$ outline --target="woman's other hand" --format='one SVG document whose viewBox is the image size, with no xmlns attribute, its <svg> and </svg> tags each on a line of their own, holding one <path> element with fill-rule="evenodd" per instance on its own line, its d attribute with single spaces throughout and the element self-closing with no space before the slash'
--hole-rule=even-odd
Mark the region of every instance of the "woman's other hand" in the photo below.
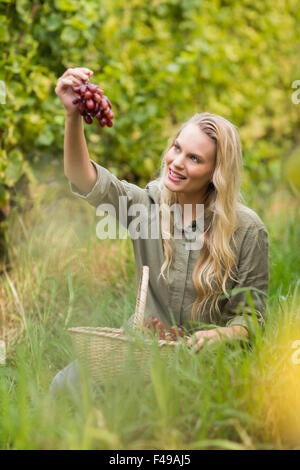
<svg viewBox="0 0 300 470">
<path fill-rule="evenodd" d="M 244 327 L 239 325 L 235 325 L 230 327 L 219 327 L 214 329 L 208 330 L 203 330 L 195 332 L 189 339 L 187 342 L 188 347 L 193 347 L 195 352 L 198 352 L 202 348 L 205 343 L 209 343 L 215 341 L 217 341 L 228 338 L 239 338 L 248 337 L 248 330 Z"/>
</svg>

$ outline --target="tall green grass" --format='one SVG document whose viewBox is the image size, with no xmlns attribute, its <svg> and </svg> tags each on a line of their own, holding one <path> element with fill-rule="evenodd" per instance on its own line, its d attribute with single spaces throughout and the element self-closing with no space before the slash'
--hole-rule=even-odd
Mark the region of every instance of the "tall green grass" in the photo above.
<svg viewBox="0 0 300 470">
<path fill-rule="evenodd" d="M 262 217 L 270 232 L 270 294 L 266 327 L 261 339 L 249 349 L 237 341 L 208 344 L 200 353 L 189 355 L 183 352 L 171 362 L 158 359 L 154 348 L 148 376 L 137 370 L 135 374 L 124 373 L 96 387 L 84 379 L 81 391 L 65 391 L 54 400 L 49 394 L 49 385 L 55 374 L 75 358 L 75 352 L 67 328 L 71 326 L 105 326 L 120 327 L 134 311 L 136 279 L 133 252 L 130 240 L 97 240 L 96 235 L 97 219 L 93 208 L 70 195 L 66 187 L 55 183 L 33 187 L 37 198 L 31 211 L 21 215 L 13 212 L 10 221 L 10 247 L 11 269 L 2 276 L 1 295 L 1 327 L 8 346 L 7 364 L 0 367 L 0 448 L 6 449 L 252 449 L 298 447 L 300 435 L 289 436 L 285 429 L 293 424 L 277 415 L 267 398 L 280 396 L 280 389 L 273 390 L 269 384 L 279 376 L 274 363 L 267 360 L 285 351 L 286 362 L 290 358 L 289 334 L 297 335 L 298 330 L 291 327 L 299 324 L 299 278 L 300 256 L 299 250 L 300 230 L 299 213 L 286 192 L 265 204 L 266 210 Z M 277 346 L 282 331 L 286 331 L 286 345 Z M 282 204 L 282 198 L 288 202 L 288 209 Z"/>
</svg>

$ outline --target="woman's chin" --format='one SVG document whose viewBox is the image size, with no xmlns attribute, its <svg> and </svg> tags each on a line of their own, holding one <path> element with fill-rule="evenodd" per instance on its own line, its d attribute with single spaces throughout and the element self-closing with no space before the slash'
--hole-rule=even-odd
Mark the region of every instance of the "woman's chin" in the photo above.
<svg viewBox="0 0 300 470">
<path fill-rule="evenodd" d="M 168 175 L 166 175 L 163 181 L 164 182 L 164 186 L 169 190 L 173 192 L 176 192 L 178 190 L 176 186 L 176 184 L 172 183 L 168 177 Z"/>
<path fill-rule="evenodd" d="M 168 180 L 167 176 L 164 180 L 164 185 L 168 190 L 173 192 L 176 191 L 176 187 L 173 187 L 176 185 L 172 185 L 172 183 Z"/>
</svg>

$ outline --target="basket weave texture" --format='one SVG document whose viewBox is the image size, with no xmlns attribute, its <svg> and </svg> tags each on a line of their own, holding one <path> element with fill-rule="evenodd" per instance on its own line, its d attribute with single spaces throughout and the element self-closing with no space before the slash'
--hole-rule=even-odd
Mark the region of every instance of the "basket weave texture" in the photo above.
<svg viewBox="0 0 300 470">
<path fill-rule="evenodd" d="M 114 376 L 126 368 L 131 367 L 136 370 L 137 367 L 143 368 L 147 374 L 147 363 L 151 356 L 151 346 L 154 340 L 145 336 L 143 342 L 145 347 L 138 341 L 127 335 L 123 329 L 110 328 L 106 327 L 77 327 L 67 329 L 71 334 L 76 346 L 78 357 L 82 364 L 88 369 L 91 376 L 96 382 L 100 382 L 110 377 Z M 143 266 L 140 278 L 135 311 L 132 329 L 138 333 L 143 331 L 145 309 L 149 279 L 149 266 Z M 175 347 L 179 344 L 175 341 L 165 340 L 157 340 L 160 356 L 169 358 L 175 351 Z M 134 357 L 134 361 L 128 361 L 129 356 Z"/>
</svg>

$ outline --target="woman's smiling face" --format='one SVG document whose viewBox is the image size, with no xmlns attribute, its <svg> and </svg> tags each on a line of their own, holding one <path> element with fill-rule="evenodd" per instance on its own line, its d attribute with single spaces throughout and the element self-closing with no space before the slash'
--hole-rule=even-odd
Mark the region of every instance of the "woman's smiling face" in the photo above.
<svg viewBox="0 0 300 470">
<path fill-rule="evenodd" d="M 212 179 L 215 166 L 215 158 L 216 146 L 215 142 L 196 125 L 191 123 L 184 128 L 174 142 L 172 146 L 165 155 L 166 171 L 164 179 L 164 183 L 168 190 L 180 193 L 184 197 L 185 203 L 189 200 L 201 203 L 208 186 Z"/>
</svg>

